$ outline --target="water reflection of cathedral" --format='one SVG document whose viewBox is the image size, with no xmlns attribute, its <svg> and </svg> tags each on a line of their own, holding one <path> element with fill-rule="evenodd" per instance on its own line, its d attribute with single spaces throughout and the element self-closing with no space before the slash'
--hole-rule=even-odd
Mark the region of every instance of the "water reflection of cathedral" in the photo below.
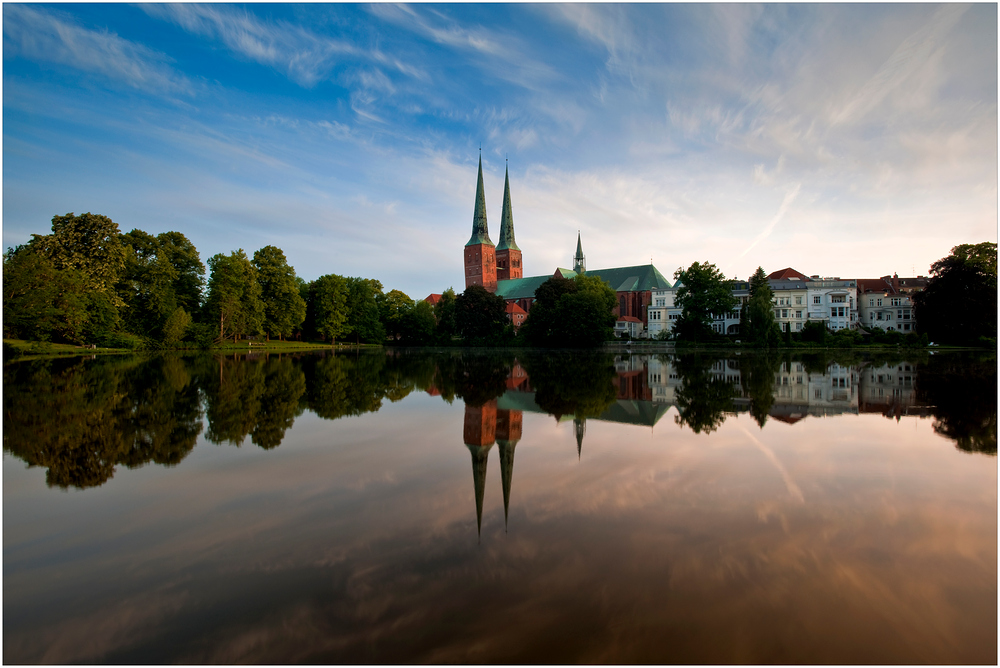
<svg viewBox="0 0 1000 668">
<path fill-rule="evenodd" d="M 812 370 L 802 361 L 785 360 L 768 369 L 767 387 L 772 401 L 766 411 L 769 417 L 791 424 L 810 416 L 819 417 L 844 414 L 879 413 L 890 418 L 930 415 L 930 407 L 920 405 L 915 390 L 917 368 L 911 363 L 852 366 L 830 363 L 823 372 Z M 536 391 L 527 372 L 519 363 L 515 363 L 507 378 L 503 394 L 478 406 L 466 405 L 463 431 L 464 443 L 471 453 L 478 527 L 481 527 L 489 454 L 495 444 L 499 453 L 505 524 L 509 513 L 515 449 L 523 434 L 523 413 L 528 412 L 552 415 L 559 423 L 572 421 L 579 459 L 582 455 L 587 418 L 571 415 L 558 415 L 544 409 L 536 400 Z M 680 409 L 676 399 L 693 381 L 682 376 L 675 357 L 632 355 L 615 357 L 614 400 L 592 419 L 609 422 L 654 427 L 672 405 Z M 731 402 L 723 414 L 735 415 L 749 411 L 753 399 L 744 388 L 746 379 L 740 358 L 711 360 L 705 370 L 707 382 L 727 384 L 731 389 Z"/>
</svg>

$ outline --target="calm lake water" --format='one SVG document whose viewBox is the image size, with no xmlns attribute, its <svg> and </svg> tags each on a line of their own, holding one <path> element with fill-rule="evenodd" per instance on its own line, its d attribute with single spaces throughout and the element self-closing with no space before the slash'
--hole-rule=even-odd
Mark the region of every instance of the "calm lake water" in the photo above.
<svg viewBox="0 0 1000 668">
<path fill-rule="evenodd" d="M 133 357 L 15 362 L 3 367 L 3 659 L 5 663 L 607 662 L 672 663 L 997 663 L 997 368 L 995 355 L 658 355 L 389 353 Z"/>
</svg>

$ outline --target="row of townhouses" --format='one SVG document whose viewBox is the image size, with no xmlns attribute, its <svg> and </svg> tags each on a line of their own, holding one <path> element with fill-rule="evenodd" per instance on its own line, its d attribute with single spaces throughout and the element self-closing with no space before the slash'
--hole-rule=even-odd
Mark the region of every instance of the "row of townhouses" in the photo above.
<svg viewBox="0 0 1000 668">
<path fill-rule="evenodd" d="M 927 286 L 927 277 L 901 278 L 896 275 L 872 279 L 843 279 L 836 277 L 805 276 L 791 267 L 769 274 L 768 279 L 772 291 L 775 317 L 782 331 L 800 332 L 808 321 L 822 322 L 832 331 L 856 328 L 860 323 L 867 328 L 877 327 L 887 331 L 915 332 L 917 326 L 911 295 Z M 645 331 L 620 327 L 621 333 L 636 338 L 655 338 L 663 331 L 671 332 L 682 311 L 674 302 L 679 281 L 675 286 L 653 290 L 647 314 L 648 325 Z M 739 306 L 727 313 L 715 314 L 713 329 L 720 334 L 739 335 L 740 313 L 749 298 L 749 285 L 748 281 L 733 280 L 730 286 Z"/>
</svg>

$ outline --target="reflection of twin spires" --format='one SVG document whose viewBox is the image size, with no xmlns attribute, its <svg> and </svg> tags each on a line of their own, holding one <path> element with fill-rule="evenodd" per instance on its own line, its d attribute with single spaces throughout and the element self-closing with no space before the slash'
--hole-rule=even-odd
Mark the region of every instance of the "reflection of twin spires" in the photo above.
<svg viewBox="0 0 1000 668">
<path fill-rule="evenodd" d="M 465 443 L 471 452 L 477 515 L 477 529 L 481 534 L 481 524 L 488 457 L 488 453 L 495 441 L 499 447 L 505 518 L 505 527 L 507 522 L 515 445 L 521 439 L 522 421 L 522 412 L 517 410 L 498 410 L 495 398 L 480 407 L 466 406 L 463 434 Z"/>
</svg>

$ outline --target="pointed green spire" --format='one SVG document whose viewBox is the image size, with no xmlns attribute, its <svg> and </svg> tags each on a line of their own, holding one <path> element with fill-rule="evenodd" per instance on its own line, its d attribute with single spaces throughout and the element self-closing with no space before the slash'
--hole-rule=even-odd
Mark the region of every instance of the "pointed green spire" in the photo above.
<svg viewBox="0 0 1000 668">
<path fill-rule="evenodd" d="M 578 230 L 578 241 L 576 253 L 574 260 L 574 271 L 577 273 L 585 273 L 586 269 L 585 261 L 585 257 L 583 253 L 580 233 Z"/>
<path fill-rule="evenodd" d="M 466 246 L 482 244 L 494 246 L 493 242 L 489 239 L 487 219 L 481 156 L 479 162 L 478 181 L 476 199 L 473 221 L 472 235 Z"/>
<path fill-rule="evenodd" d="M 500 233 L 500 240 L 496 250 L 512 249 L 511 250 L 520 250 L 515 242 L 510 193 L 508 172 L 505 168 L 505 184 Z"/>
</svg>

